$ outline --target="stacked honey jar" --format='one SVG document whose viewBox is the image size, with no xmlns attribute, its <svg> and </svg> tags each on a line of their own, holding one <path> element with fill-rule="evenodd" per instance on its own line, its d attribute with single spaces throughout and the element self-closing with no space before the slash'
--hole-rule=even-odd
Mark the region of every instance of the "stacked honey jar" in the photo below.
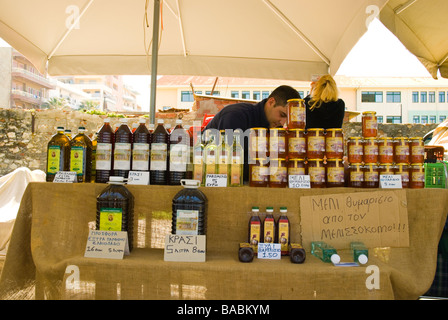
<svg viewBox="0 0 448 320">
<path fill-rule="evenodd" d="M 424 170 L 424 145 L 422 137 L 378 137 L 378 126 L 376 112 L 371 111 L 363 112 L 362 119 L 362 137 L 349 137 L 347 143 L 347 156 L 349 164 L 348 186 L 352 187 L 375 188 L 379 188 L 380 175 L 402 175 L 402 188 L 424 188 L 425 175 Z"/>
<path fill-rule="evenodd" d="M 345 181 L 343 157 L 344 157 L 344 141 L 342 129 L 331 129 L 315 128 L 305 130 L 306 122 L 306 113 L 304 99 L 290 99 L 287 104 L 288 112 L 287 128 L 251 128 L 249 136 L 249 185 L 253 187 L 264 187 L 283 188 L 288 186 L 288 175 L 310 175 L 310 188 L 339 187 L 345 187 Z"/>
</svg>

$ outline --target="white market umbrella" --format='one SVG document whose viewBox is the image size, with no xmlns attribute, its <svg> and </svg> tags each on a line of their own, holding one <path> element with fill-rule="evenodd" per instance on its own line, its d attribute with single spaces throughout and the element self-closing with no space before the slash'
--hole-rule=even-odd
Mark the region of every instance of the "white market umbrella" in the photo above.
<svg viewBox="0 0 448 320">
<path fill-rule="evenodd" d="M 290 80 L 311 80 L 312 75 L 329 73 L 335 74 L 346 56 L 362 35 L 366 32 L 368 23 L 384 6 L 388 0 L 154 0 L 0 0 L 0 36 L 29 59 L 43 74 L 46 70 L 50 75 L 110 74 L 114 75 L 127 74 L 200 75 L 230 77 L 248 77 Z M 152 77 L 150 113 L 154 123 L 155 95 L 155 76 Z M 153 33 L 160 36 L 153 39 Z"/>
<path fill-rule="evenodd" d="M 438 70 L 443 78 L 448 78 L 448 21 L 447 17 L 448 9 L 448 0 L 390 0 L 383 9 L 380 15 L 380 20 L 403 44 L 410 52 L 414 54 L 427 69 L 434 79 L 438 78 Z"/>
</svg>

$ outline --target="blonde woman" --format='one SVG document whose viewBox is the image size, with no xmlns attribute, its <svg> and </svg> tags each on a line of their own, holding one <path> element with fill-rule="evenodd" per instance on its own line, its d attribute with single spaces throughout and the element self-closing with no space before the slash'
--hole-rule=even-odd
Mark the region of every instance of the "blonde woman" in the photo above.
<svg viewBox="0 0 448 320">
<path fill-rule="evenodd" d="M 322 128 L 326 129 L 333 128 L 342 128 L 343 121 L 345 113 L 345 104 L 343 100 L 338 98 L 338 89 L 335 81 L 331 75 L 325 75 L 320 77 L 318 81 L 312 84 L 310 95 L 305 98 L 306 110 L 306 128 Z"/>
</svg>

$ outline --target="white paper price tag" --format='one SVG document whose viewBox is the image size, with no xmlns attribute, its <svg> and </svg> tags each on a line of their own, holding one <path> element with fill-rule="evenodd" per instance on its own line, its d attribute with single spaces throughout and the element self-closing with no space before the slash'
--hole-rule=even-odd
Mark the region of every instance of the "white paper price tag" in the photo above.
<svg viewBox="0 0 448 320">
<path fill-rule="evenodd" d="M 402 179 L 401 175 L 380 175 L 380 187 L 384 189 L 392 188 L 396 188 L 401 189 L 402 187 Z"/>
<path fill-rule="evenodd" d="M 227 187 L 227 174 L 207 174 L 206 177 L 206 181 L 205 186 L 208 187 Z"/>
<path fill-rule="evenodd" d="M 127 185 L 128 184 L 135 185 L 149 185 L 150 183 L 150 176 L 148 171 L 130 171 L 128 177 Z"/>
<path fill-rule="evenodd" d="M 308 175 L 289 175 L 289 188 L 307 189 L 311 188 L 310 183 L 310 176 Z"/>
<path fill-rule="evenodd" d="M 110 231 L 90 230 L 86 246 L 84 257 L 96 258 L 117 259 L 123 259 L 123 255 L 129 255 L 128 235 L 126 231 Z"/>
<path fill-rule="evenodd" d="M 72 183 L 77 182 L 77 176 L 76 172 L 72 171 L 61 171 L 57 172 L 53 181 L 53 182 L 58 183 Z"/>
<path fill-rule="evenodd" d="M 258 252 L 257 257 L 260 259 L 266 259 L 277 260 L 281 259 L 281 244 L 277 243 L 259 243 L 258 246 Z"/>
<path fill-rule="evenodd" d="M 171 235 L 165 235 L 165 240 L 164 261 L 170 261 L 193 262 L 205 262 L 206 258 L 206 235 Z"/>
</svg>

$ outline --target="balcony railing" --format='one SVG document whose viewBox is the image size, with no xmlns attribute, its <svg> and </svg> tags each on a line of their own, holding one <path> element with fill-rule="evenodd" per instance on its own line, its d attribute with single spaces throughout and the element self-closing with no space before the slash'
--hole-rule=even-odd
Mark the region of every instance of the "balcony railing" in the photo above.
<svg viewBox="0 0 448 320">
<path fill-rule="evenodd" d="M 21 90 L 13 89 L 11 91 L 12 99 L 21 100 L 25 102 L 37 105 L 41 105 L 44 101 L 45 100 L 41 97 L 37 95 L 26 92 Z"/>
<path fill-rule="evenodd" d="M 37 83 L 49 89 L 54 89 L 55 85 L 52 80 L 51 80 L 40 75 L 21 68 L 16 67 L 12 67 L 12 75 L 15 76 L 21 77 L 26 79 Z"/>
</svg>

